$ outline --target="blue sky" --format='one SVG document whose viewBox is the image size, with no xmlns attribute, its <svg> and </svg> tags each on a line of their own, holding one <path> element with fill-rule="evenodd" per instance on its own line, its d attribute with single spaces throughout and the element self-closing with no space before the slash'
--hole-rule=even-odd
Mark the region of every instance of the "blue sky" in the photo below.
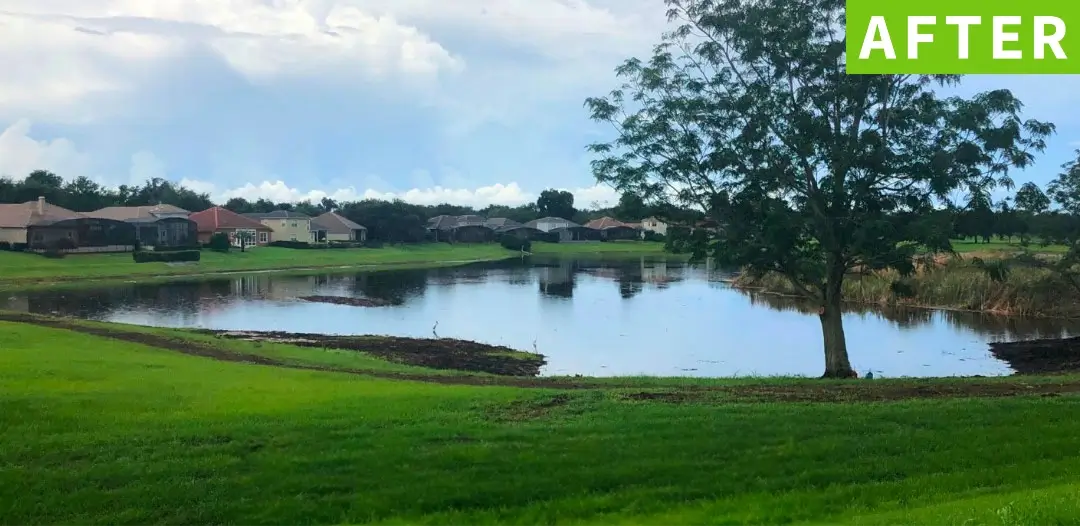
<svg viewBox="0 0 1080 526">
<path fill-rule="evenodd" d="M 610 131 L 587 121 L 583 98 L 603 94 L 616 84 L 611 68 L 628 56 L 646 54 L 665 26 L 661 0 L 111 0 L 0 0 L 0 134 L 0 174 L 21 175 L 41 167 L 68 177 L 83 174 L 108 185 L 138 182 L 157 175 L 177 180 L 222 199 L 233 196 L 287 200 L 328 195 L 341 199 L 398 196 L 417 203 L 520 204 L 550 186 L 574 191 L 580 205 L 611 202 L 615 193 L 592 180 L 584 146 Z M 963 92 L 1004 86 L 1015 90 L 1028 105 L 1028 115 L 1057 122 L 1060 131 L 1035 167 L 1015 178 L 1045 184 L 1080 143 L 1080 123 L 1072 110 L 1080 100 L 1078 77 L 998 77 L 968 77 Z"/>
</svg>

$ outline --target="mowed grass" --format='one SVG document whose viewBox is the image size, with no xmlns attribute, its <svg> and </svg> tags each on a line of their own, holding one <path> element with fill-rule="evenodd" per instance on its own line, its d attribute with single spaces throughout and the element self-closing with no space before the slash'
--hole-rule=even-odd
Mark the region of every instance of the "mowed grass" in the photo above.
<svg viewBox="0 0 1080 526">
<path fill-rule="evenodd" d="M 408 264 L 449 264 L 461 262 L 502 259 L 514 255 L 497 244 L 456 245 L 431 243 L 377 248 L 311 250 L 264 247 L 252 248 L 245 252 L 235 250 L 225 253 L 203 250 L 201 262 L 182 265 L 170 265 L 166 263 L 134 263 L 131 253 L 70 255 L 62 259 L 50 259 L 31 253 L 0 252 L 0 284 L 7 285 L 51 281 L 193 275 L 208 273 L 309 268 L 384 266 Z"/>
<path fill-rule="evenodd" d="M 461 524 L 620 523 L 1075 524 L 1080 514 L 1080 451 L 1077 447 L 1079 398 L 1073 396 L 835 404 L 666 403 L 628 400 L 615 388 L 566 391 L 440 385 L 215 361 L 124 342 L 24 324 L 0 323 L 0 522 L 10 524 L 68 523 L 91 524 L 200 523 L 291 524 L 380 522 Z"/>
<path fill-rule="evenodd" d="M 564 254 L 573 255 L 606 254 L 653 255 L 664 254 L 664 244 L 659 242 L 637 241 L 627 240 L 629 241 L 613 241 L 607 242 L 593 241 L 556 243 L 536 242 L 532 244 L 531 253 L 536 254 Z"/>
</svg>

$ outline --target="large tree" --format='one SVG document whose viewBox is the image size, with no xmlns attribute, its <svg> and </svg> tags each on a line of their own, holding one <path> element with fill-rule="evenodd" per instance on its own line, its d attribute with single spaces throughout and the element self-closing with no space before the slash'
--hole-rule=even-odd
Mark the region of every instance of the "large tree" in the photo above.
<svg viewBox="0 0 1080 526">
<path fill-rule="evenodd" d="M 699 207 L 723 225 L 710 247 L 720 262 L 742 266 L 750 275 L 781 272 L 802 295 L 818 303 L 824 341 L 826 377 L 853 377 L 841 316 L 843 282 L 848 273 L 893 267 L 904 273 L 913 271 L 912 255 L 924 229 L 897 228 L 889 216 L 903 211 L 924 215 L 952 192 L 1006 184 L 1010 167 L 1029 165 L 1054 129 L 1051 124 L 1020 118 L 1021 103 L 1007 90 L 989 91 L 970 98 L 945 97 L 937 90 L 959 83 L 958 76 L 848 75 L 845 71 L 844 0 L 666 0 L 674 30 L 666 34 L 649 60 L 630 59 L 616 70 L 626 83 L 608 96 L 586 100 L 593 119 L 615 125 L 619 134 L 612 142 L 590 145 L 596 179 L 650 199 Z"/>
<path fill-rule="evenodd" d="M 576 212 L 574 205 L 574 197 L 572 193 L 564 190 L 547 189 L 541 192 L 536 203 L 536 207 L 540 216 L 545 217 L 555 217 L 572 220 Z"/>
</svg>

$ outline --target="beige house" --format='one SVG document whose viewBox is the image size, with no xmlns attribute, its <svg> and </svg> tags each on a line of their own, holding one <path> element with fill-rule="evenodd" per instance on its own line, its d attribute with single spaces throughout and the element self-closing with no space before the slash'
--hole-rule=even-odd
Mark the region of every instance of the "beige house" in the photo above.
<svg viewBox="0 0 1080 526">
<path fill-rule="evenodd" d="M 47 203 L 44 197 L 40 197 L 39 200 L 16 204 L 0 204 L 0 242 L 15 243 L 28 243 L 28 227 L 42 225 L 42 226 L 84 217 L 83 215 L 61 207 Z"/>
<path fill-rule="evenodd" d="M 640 224 L 643 230 L 666 236 L 668 228 L 668 224 L 654 217 L 648 217 L 650 218 L 643 219 Z"/>
<path fill-rule="evenodd" d="M 282 241 L 289 241 L 312 242 L 316 241 L 311 225 L 311 217 L 301 213 L 283 210 L 278 210 L 268 213 L 256 213 L 242 214 L 246 217 L 258 221 L 272 230 L 269 237 L 269 242 Z"/>
<path fill-rule="evenodd" d="M 352 221 L 334 212 L 328 212 L 312 219 L 312 229 L 316 238 L 315 240 L 320 242 L 325 241 L 362 242 L 366 241 L 367 228 Z"/>
</svg>

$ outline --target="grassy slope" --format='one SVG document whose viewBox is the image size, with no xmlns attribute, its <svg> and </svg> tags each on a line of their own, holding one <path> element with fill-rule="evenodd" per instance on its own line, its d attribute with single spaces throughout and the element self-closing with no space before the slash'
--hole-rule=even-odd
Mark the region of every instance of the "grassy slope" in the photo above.
<svg viewBox="0 0 1080 526">
<path fill-rule="evenodd" d="M 794 522 L 981 524 L 1066 524 L 1080 516 L 1076 436 L 1080 429 L 1078 397 L 919 401 L 882 404 L 680 404 L 624 401 L 614 389 L 565 392 L 567 404 L 551 405 L 555 391 L 436 385 L 212 361 L 122 342 L 20 324 L 1 323 L 0 334 L 0 523 L 352 523 L 368 521 L 403 523 L 773 523 Z"/>
<path fill-rule="evenodd" d="M 246 252 L 234 251 L 227 253 L 203 251 L 201 262 L 191 265 L 169 265 L 165 263 L 134 263 L 130 253 L 114 254 L 72 255 L 62 259 L 48 259 L 37 255 L 24 253 L 0 252 L 0 280 L 11 281 L 81 279 L 194 274 L 219 272 L 319 267 L 380 265 L 447 262 L 507 258 L 511 253 L 496 245 L 472 245 L 422 244 L 370 249 L 301 250 L 273 247 L 257 247 Z"/>
<path fill-rule="evenodd" d="M 965 240 L 952 240 L 953 249 L 957 252 L 963 254 L 968 253 L 991 252 L 1017 252 L 1026 249 L 1036 253 L 1059 254 L 1064 253 L 1068 251 L 1068 247 L 1063 245 L 1054 245 L 1042 246 L 1036 243 L 1032 243 L 1027 247 L 1023 247 L 1018 240 L 1010 241 L 994 240 L 989 243 L 975 243 L 973 239 Z"/>
</svg>

